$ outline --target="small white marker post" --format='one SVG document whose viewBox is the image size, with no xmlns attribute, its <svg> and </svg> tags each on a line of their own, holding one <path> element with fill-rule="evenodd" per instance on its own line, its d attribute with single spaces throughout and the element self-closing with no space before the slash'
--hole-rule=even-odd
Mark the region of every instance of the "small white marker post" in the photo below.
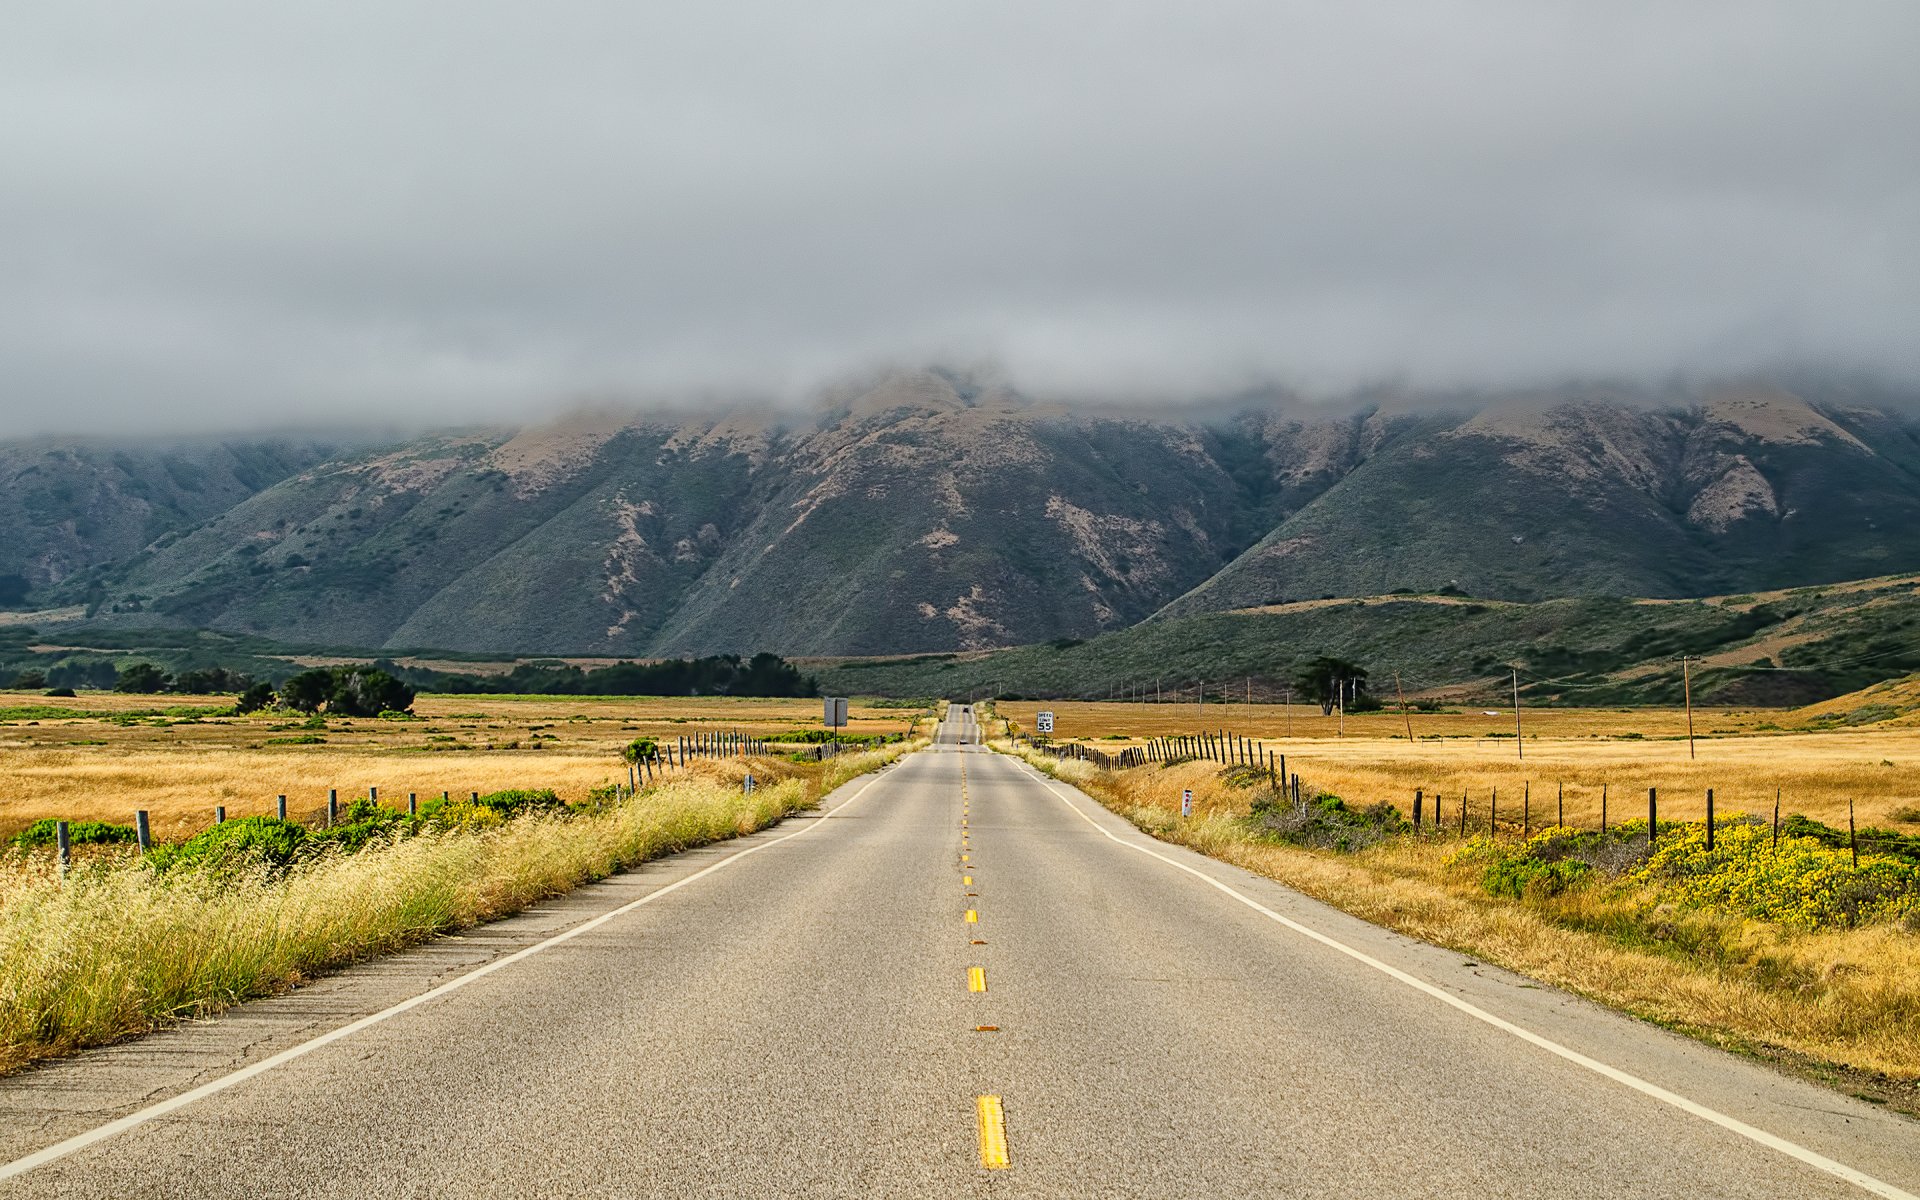
<svg viewBox="0 0 1920 1200">
<path fill-rule="evenodd" d="M 1182 797 L 1181 814 L 1183 818 L 1191 817 L 1192 807 L 1193 793 L 1191 789 L 1183 789 Z"/>
</svg>

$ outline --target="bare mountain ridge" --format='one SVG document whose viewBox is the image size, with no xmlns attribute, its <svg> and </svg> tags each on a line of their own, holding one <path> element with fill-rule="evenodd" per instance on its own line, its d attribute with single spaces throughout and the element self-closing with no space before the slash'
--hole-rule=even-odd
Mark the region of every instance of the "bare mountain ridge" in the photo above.
<svg viewBox="0 0 1920 1200">
<path fill-rule="evenodd" d="M 1920 567 L 1920 428 L 1889 397 L 1751 383 L 1659 396 L 1587 387 L 1499 399 L 1383 396 L 1335 410 L 1268 396 L 1169 415 L 1036 403 L 1007 389 L 934 373 L 900 373 L 833 397 L 822 412 L 585 416 L 537 428 L 449 434 L 304 466 L 193 526 L 35 592 L 42 604 L 94 598 L 98 620 L 217 628 L 334 645 L 641 655 L 768 648 L 800 654 L 875 654 L 966 649 L 1089 635 L 1147 619 L 1317 597 L 1445 588 L 1510 599 L 1589 594 L 1683 596 L 1830 581 Z"/>
</svg>

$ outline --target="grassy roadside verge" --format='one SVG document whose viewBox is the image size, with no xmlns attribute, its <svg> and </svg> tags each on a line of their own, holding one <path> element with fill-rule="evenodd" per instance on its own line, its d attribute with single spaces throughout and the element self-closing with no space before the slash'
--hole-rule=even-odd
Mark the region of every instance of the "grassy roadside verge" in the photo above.
<svg viewBox="0 0 1920 1200">
<path fill-rule="evenodd" d="M 1080 789 L 1145 832 L 1274 879 L 1363 919 L 1552 984 L 1722 1048 L 1754 1056 L 1850 1094 L 1920 1116 L 1920 937 L 1899 922 L 1882 921 L 1855 928 L 1806 928 L 1675 903 L 1670 895 L 1596 884 L 1557 891 L 1521 888 L 1513 898 L 1488 894 L 1485 847 L 1451 838 L 1387 836 L 1353 850 L 1312 849 L 1275 838 L 1249 811 L 1249 792 L 1210 763 L 1188 763 L 1105 773 L 1079 761 L 1058 761 L 996 745 Z M 1194 816 L 1180 817 L 1180 794 L 1187 787 L 1195 792 Z"/>
<path fill-rule="evenodd" d="M 285 869 L 153 871 L 125 852 L 82 863 L 63 881 L 46 854 L 0 860 L 0 1072 L 148 1030 L 173 1019 L 208 1015 L 232 1004 L 284 990 L 305 978 L 516 912 L 538 901 L 670 853 L 757 831 L 818 802 L 840 784 L 888 764 L 921 744 L 911 742 L 808 766 L 771 760 L 717 761 L 600 811 L 569 815 L 530 814 L 490 827 L 453 827 L 382 839 L 354 853 L 329 853 Z M 749 766 L 762 786 L 743 794 L 739 781 Z"/>
</svg>

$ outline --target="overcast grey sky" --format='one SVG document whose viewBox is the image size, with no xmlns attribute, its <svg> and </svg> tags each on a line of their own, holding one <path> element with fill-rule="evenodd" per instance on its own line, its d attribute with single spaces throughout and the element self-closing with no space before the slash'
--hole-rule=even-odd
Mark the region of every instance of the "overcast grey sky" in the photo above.
<svg viewBox="0 0 1920 1200">
<path fill-rule="evenodd" d="M 365 418 L 491 419 L 560 404 L 761 389 L 788 391 L 877 362 L 996 361 L 1030 390 L 1195 392 L 1267 378 L 1315 389 L 1392 376 L 1431 383 L 1524 381 L 1564 374 L 1728 371 L 1800 360 L 1920 376 L 1920 4 L 1871 2 L 1156 3 L 949 0 L 943 3 L 587 3 L 0 1 L 0 432 L 222 427 Z"/>
</svg>

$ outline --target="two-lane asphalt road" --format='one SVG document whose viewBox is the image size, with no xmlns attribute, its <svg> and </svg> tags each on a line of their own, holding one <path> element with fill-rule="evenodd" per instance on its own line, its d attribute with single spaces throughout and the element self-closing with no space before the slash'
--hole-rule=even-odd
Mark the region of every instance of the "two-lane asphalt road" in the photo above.
<svg viewBox="0 0 1920 1200">
<path fill-rule="evenodd" d="M 289 1035 L 270 1018 L 295 997 L 249 1006 L 203 1029 L 145 1039 L 138 1072 L 106 1052 L 0 1083 L 0 1131 L 15 1162 L 50 1145 L 59 1152 L 0 1182 L 0 1194 L 82 1196 L 1398 1196 L 1841 1197 L 1920 1190 L 1920 1126 L 1340 915 L 1266 881 L 1145 838 L 1083 797 L 979 746 L 969 712 L 956 706 L 932 749 L 837 792 L 829 813 L 582 890 L 560 924 L 527 935 L 479 976 L 408 974 L 433 947 L 324 984 L 330 1009 Z M 158 1112 L 188 1086 L 207 1093 Z"/>
</svg>

